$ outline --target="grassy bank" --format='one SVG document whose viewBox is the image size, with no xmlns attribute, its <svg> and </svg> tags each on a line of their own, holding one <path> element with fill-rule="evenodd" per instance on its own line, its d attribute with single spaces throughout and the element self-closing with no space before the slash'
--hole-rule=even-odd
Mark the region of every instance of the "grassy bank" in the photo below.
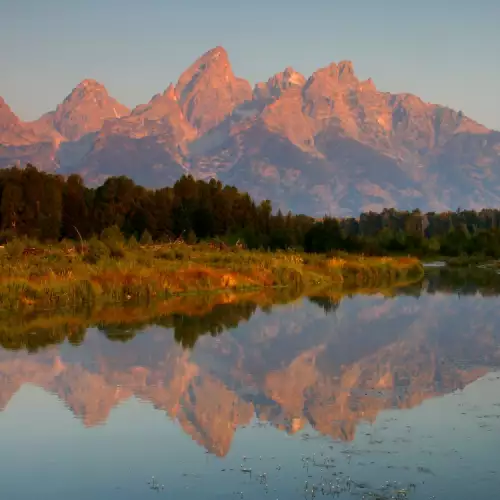
<svg viewBox="0 0 500 500">
<path fill-rule="evenodd" d="M 96 240 L 85 245 L 74 247 L 65 243 L 49 247 L 28 246 L 19 241 L 8 244 L 0 252 L 0 308 L 4 309 L 65 307 L 109 303 L 147 302 L 188 294 L 226 290 L 244 291 L 275 287 L 285 287 L 298 293 L 307 293 L 313 290 L 330 287 L 349 289 L 360 287 L 390 286 L 399 282 L 415 281 L 421 278 L 423 270 L 419 260 L 411 258 L 385 258 L 353 256 L 339 257 L 289 252 L 270 253 L 237 249 L 215 249 L 208 245 L 189 246 L 184 244 L 156 245 L 117 245 Z"/>
</svg>

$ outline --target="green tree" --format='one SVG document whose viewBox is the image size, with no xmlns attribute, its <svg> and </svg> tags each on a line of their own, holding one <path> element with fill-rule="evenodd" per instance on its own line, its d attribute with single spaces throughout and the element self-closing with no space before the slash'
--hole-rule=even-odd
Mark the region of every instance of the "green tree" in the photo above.
<svg viewBox="0 0 500 500">
<path fill-rule="evenodd" d="M 88 242 L 88 249 L 85 258 L 86 261 L 95 264 L 101 260 L 110 257 L 111 252 L 108 246 L 101 241 L 94 237 Z"/>
<path fill-rule="evenodd" d="M 147 229 L 142 233 L 140 240 L 140 244 L 143 245 L 150 245 L 153 243 L 153 239 L 151 235 Z"/>
<path fill-rule="evenodd" d="M 333 250 L 345 249 L 345 243 L 338 220 L 328 217 L 326 217 L 323 221 L 316 223 L 306 234 L 304 240 L 304 249 L 308 252 L 324 253 Z"/>
<path fill-rule="evenodd" d="M 92 233 L 92 223 L 90 209 L 91 200 L 89 195 L 90 191 L 84 186 L 83 179 L 78 175 L 74 174 L 69 176 L 63 188 L 62 207 L 61 234 L 63 238 L 68 238 L 78 240 L 81 238 L 88 238 Z"/>
<path fill-rule="evenodd" d="M 197 237 L 195 232 L 192 229 L 187 232 L 186 241 L 186 243 L 191 245 L 196 243 L 197 241 Z"/>
</svg>

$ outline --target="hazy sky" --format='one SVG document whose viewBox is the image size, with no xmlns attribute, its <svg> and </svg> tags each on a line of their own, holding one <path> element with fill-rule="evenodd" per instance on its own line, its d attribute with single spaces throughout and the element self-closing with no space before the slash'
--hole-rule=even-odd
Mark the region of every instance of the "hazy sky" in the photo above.
<svg viewBox="0 0 500 500">
<path fill-rule="evenodd" d="M 379 89 L 394 92 L 413 92 L 427 101 L 450 106 L 491 127 L 500 128 L 500 0 L 252 0 L 0 0 L 0 94 L 22 119 L 33 119 L 53 108 L 84 78 L 94 78 L 103 83 L 114 97 L 131 107 L 148 101 L 152 95 L 163 90 L 202 53 L 218 44 L 227 48 L 235 73 L 253 83 L 264 80 L 289 65 L 309 76 L 315 69 L 343 59 L 351 59 L 360 78 L 372 77 Z"/>
</svg>

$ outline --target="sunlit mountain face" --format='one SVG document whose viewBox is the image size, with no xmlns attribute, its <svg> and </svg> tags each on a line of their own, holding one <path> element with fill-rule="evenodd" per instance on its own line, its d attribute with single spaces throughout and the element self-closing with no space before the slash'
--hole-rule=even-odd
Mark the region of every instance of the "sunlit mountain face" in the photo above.
<svg viewBox="0 0 500 500">
<path fill-rule="evenodd" d="M 302 75 L 289 66 L 252 88 L 250 83 L 234 74 L 228 53 L 223 47 L 216 47 L 203 54 L 180 75 L 176 85 L 166 83 L 149 101 L 130 110 L 112 97 L 102 83 L 89 79 L 81 81 L 56 108 L 33 122 L 22 122 L 0 96 L 0 167 L 31 163 L 44 170 L 63 174 L 78 173 L 91 185 L 101 184 L 110 176 L 126 175 L 139 184 L 154 188 L 171 185 L 185 173 L 201 179 L 214 178 L 248 192 L 257 200 L 269 199 L 282 210 L 322 217 L 325 213 L 356 216 L 363 211 L 380 211 L 387 207 L 433 211 L 456 210 L 457 206 L 473 209 L 498 206 L 500 132 L 491 130 L 456 110 L 437 104 L 427 103 L 417 96 L 406 93 L 394 94 L 378 89 L 375 81 L 358 79 L 352 61 L 341 61 L 316 70 L 310 75 Z"/>
</svg>

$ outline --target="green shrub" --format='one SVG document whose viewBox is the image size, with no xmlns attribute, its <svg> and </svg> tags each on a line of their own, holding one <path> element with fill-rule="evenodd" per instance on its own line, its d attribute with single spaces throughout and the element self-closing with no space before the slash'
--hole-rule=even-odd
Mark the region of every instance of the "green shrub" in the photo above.
<svg viewBox="0 0 500 500">
<path fill-rule="evenodd" d="M 174 252 L 174 256 L 176 260 L 187 260 L 189 257 L 189 253 L 180 249 L 175 249 Z"/>
<path fill-rule="evenodd" d="M 186 243 L 190 245 L 196 244 L 197 240 L 197 237 L 194 231 L 192 229 L 188 231 L 186 238 Z"/>
<path fill-rule="evenodd" d="M 87 262 L 95 264 L 102 259 L 109 258 L 111 251 L 109 247 L 101 241 L 96 238 L 92 238 L 88 244 L 88 250 L 85 259 Z"/>
<path fill-rule="evenodd" d="M 81 244 L 82 243 L 67 239 L 64 239 L 59 242 L 59 248 L 63 251 L 67 253 L 74 252 L 80 252 L 81 250 Z"/>
<path fill-rule="evenodd" d="M 177 259 L 175 250 L 169 249 L 171 250 L 160 251 L 155 254 L 155 257 L 159 259 L 168 260 L 175 260 Z"/>
<path fill-rule="evenodd" d="M 158 243 L 163 244 L 168 244 L 172 243 L 175 239 L 172 235 L 167 234 L 163 234 L 158 238 L 157 239 Z"/>
<path fill-rule="evenodd" d="M 125 253 L 124 248 L 118 245 L 111 245 L 110 248 L 110 256 L 116 259 L 120 259 L 124 257 L 125 257 Z"/>
<path fill-rule="evenodd" d="M 101 234 L 101 241 L 108 245 L 119 245 L 123 246 L 124 242 L 124 237 L 117 225 L 115 225 L 110 227 L 103 230 Z"/>
<path fill-rule="evenodd" d="M 149 245 L 153 243 L 153 239 L 151 235 L 147 229 L 142 233 L 140 240 L 141 245 Z"/>
<path fill-rule="evenodd" d="M 20 239 L 14 239 L 6 244 L 4 250 L 7 256 L 11 260 L 15 260 L 20 258 L 23 254 L 23 252 L 26 247 L 25 241 Z"/>
<path fill-rule="evenodd" d="M 275 279 L 275 285 L 282 286 L 288 286 L 294 289 L 302 289 L 304 286 L 304 281 L 302 273 L 298 270 L 292 267 L 278 266 L 280 267 L 275 268 L 273 272 Z"/>
<path fill-rule="evenodd" d="M 0 232 L 0 244 L 5 244 L 12 241 L 16 239 L 16 232 L 11 229 L 7 229 Z"/>
<path fill-rule="evenodd" d="M 124 246 L 125 242 L 124 237 L 120 230 L 118 226 L 115 225 L 105 229 L 101 234 L 101 241 L 109 248 L 110 254 L 113 258 L 123 258 L 125 254 L 124 250 Z"/>
<path fill-rule="evenodd" d="M 128 239 L 127 244 L 127 245 L 130 250 L 134 250 L 138 248 L 139 246 L 139 244 L 135 236 L 133 235 Z"/>
</svg>

